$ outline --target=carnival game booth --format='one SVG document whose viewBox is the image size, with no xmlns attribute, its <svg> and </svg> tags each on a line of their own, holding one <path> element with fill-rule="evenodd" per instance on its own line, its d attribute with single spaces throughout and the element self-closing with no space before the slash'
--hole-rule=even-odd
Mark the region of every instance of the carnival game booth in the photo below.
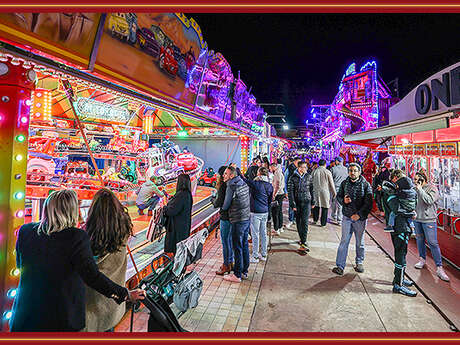
<svg viewBox="0 0 460 345">
<path fill-rule="evenodd" d="M 392 160 L 392 166 L 405 171 L 408 176 L 413 177 L 417 171 L 424 170 L 432 183 L 436 185 L 440 193 L 438 217 L 438 239 L 443 257 L 460 268 L 460 194 L 459 153 L 460 131 L 460 62 L 435 74 L 420 84 L 398 103 L 389 109 L 389 125 L 365 132 L 355 134 L 345 137 L 345 141 L 374 148 L 386 146 Z"/>
<path fill-rule="evenodd" d="M 158 263 L 151 260 L 162 253 L 161 238 L 147 237 L 149 217 L 138 215 L 133 205 L 139 185 L 153 174 L 158 177 L 158 183 L 172 195 L 175 178 L 181 172 L 190 173 L 195 184 L 205 162 L 193 152 L 164 138 L 155 143 L 150 136 L 155 126 L 172 114 L 172 121 L 178 121 L 185 128 L 195 121 L 217 128 L 255 137 L 263 119 L 253 117 L 258 111 L 255 99 L 240 87 L 237 94 L 250 97 L 234 104 L 234 93 L 224 122 L 219 112 L 213 113 L 196 106 L 209 60 L 217 55 L 209 52 L 197 23 L 181 14 L 163 13 L 69 13 L 2 13 L 0 17 L 0 138 L 0 157 L 4 163 L 0 169 L 3 196 L 0 200 L 0 216 L 2 220 L 0 250 L 3 258 L 0 273 L 4 278 L 1 291 L 3 320 L 2 329 L 6 329 L 20 274 L 16 267 L 15 252 L 16 232 L 24 222 L 38 220 L 44 199 L 54 190 L 69 188 L 76 190 L 82 203 L 81 214 L 84 220 L 93 195 L 102 186 L 110 188 L 129 209 L 137 236 L 129 240 L 130 255 L 127 286 L 134 286 Z M 218 210 L 211 210 L 209 200 L 211 187 L 197 187 L 193 209 L 193 231 L 214 226 Z M 218 85 L 228 97 L 229 84 L 223 81 Z M 244 146 L 249 149 L 249 141 L 245 140 Z"/>
</svg>

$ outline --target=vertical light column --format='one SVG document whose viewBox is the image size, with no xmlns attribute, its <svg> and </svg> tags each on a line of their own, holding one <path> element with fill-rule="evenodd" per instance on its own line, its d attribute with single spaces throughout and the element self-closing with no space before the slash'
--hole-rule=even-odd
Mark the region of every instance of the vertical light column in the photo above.
<svg viewBox="0 0 460 345">
<path fill-rule="evenodd" d="M 35 85 L 36 75 L 30 64 L 22 60 L 1 54 L 0 59 L 0 159 L 1 163 L 0 168 L 0 275 L 1 282 L 0 293 L 2 324 L 2 330 L 7 330 L 8 322 L 12 316 L 12 304 L 17 292 L 17 286 L 19 281 L 20 271 L 16 266 L 15 247 L 17 231 L 24 222 L 24 207 L 28 144 L 28 132 L 30 116 L 31 92 Z"/>
<path fill-rule="evenodd" d="M 250 139 L 247 137 L 243 135 L 240 136 L 241 148 L 241 169 L 242 173 L 245 173 L 247 171 L 248 167 L 248 163 L 249 145 Z"/>
</svg>

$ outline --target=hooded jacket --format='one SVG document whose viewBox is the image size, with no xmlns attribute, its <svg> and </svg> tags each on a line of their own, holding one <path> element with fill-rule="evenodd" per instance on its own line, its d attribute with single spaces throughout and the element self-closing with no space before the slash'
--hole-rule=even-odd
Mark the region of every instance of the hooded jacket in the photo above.
<svg viewBox="0 0 460 345">
<path fill-rule="evenodd" d="M 250 204 L 249 187 L 243 180 L 240 176 L 236 176 L 227 182 L 226 194 L 222 210 L 228 210 L 229 218 L 230 222 L 233 223 L 242 221 L 249 220 L 250 216 Z"/>
<path fill-rule="evenodd" d="M 242 177 L 243 181 L 249 186 L 250 196 L 250 213 L 268 213 L 270 208 L 271 203 L 273 196 L 273 186 L 269 181 L 267 176 L 257 176 L 253 181 L 249 180 Z"/>
<path fill-rule="evenodd" d="M 297 208 L 298 206 L 306 204 L 311 202 L 313 198 L 313 189 L 312 176 L 307 172 L 302 177 L 296 169 L 288 180 L 288 188 L 289 206 L 292 208 Z"/>
<path fill-rule="evenodd" d="M 337 201 L 343 206 L 342 211 L 344 216 L 350 217 L 354 214 L 358 214 L 360 216 L 360 220 L 366 220 L 372 208 L 373 204 L 372 194 L 372 190 L 370 185 L 361 174 L 358 179 L 353 182 L 350 177 L 347 177 L 342 183 L 337 194 Z M 347 194 L 351 199 L 351 203 L 345 205 L 344 198 Z"/>
</svg>

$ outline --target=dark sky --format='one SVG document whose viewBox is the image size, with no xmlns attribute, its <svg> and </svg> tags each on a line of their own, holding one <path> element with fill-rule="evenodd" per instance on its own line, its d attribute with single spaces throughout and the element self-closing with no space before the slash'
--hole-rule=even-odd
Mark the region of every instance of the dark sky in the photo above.
<svg viewBox="0 0 460 345">
<path fill-rule="evenodd" d="M 374 59 L 378 62 L 379 73 L 386 83 L 398 77 L 401 98 L 423 80 L 438 71 L 460 60 L 460 14 L 193 14 L 186 15 L 195 19 L 200 26 L 210 49 L 221 52 L 230 64 L 234 75 L 241 71 L 241 77 L 248 87 L 252 86 L 252 91 L 259 103 L 278 102 L 287 104 L 290 114 L 289 123 L 304 123 L 306 108 L 313 98 L 315 104 L 328 104 L 333 100 L 343 73 L 350 63 L 357 62 L 357 69 L 369 59 Z"/>
</svg>

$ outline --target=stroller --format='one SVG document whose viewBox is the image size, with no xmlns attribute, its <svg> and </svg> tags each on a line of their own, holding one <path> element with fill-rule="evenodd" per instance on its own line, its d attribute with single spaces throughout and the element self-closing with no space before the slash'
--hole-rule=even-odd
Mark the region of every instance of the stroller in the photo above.
<svg viewBox="0 0 460 345">
<path fill-rule="evenodd" d="M 180 325 L 177 319 L 183 313 L 190 308 L 196 307 L 202 290 L 203 282 L 195 271 L 187 272 L 187 266 L 194 263 L 201 258 L 203 246 L 208 234 L 208 229 L 203 229 L 177 244 L 176 255 L 172 258 L 164 253 L 151 262 L 152 273 L 140 281 L 138 288 L 146 290 L 146 297 L 142 302 L 149 310 L 150 314 L 148 322 L 148 332 L 187 332 Z M 179 315 L 175 315 L 170 306 L 173 302 L 179 311 Z M 131 316 L 131 330 L 133 321 L 133 313 Z M 162 264 L 157 265 L 158 261 Z"/>
</svg>

